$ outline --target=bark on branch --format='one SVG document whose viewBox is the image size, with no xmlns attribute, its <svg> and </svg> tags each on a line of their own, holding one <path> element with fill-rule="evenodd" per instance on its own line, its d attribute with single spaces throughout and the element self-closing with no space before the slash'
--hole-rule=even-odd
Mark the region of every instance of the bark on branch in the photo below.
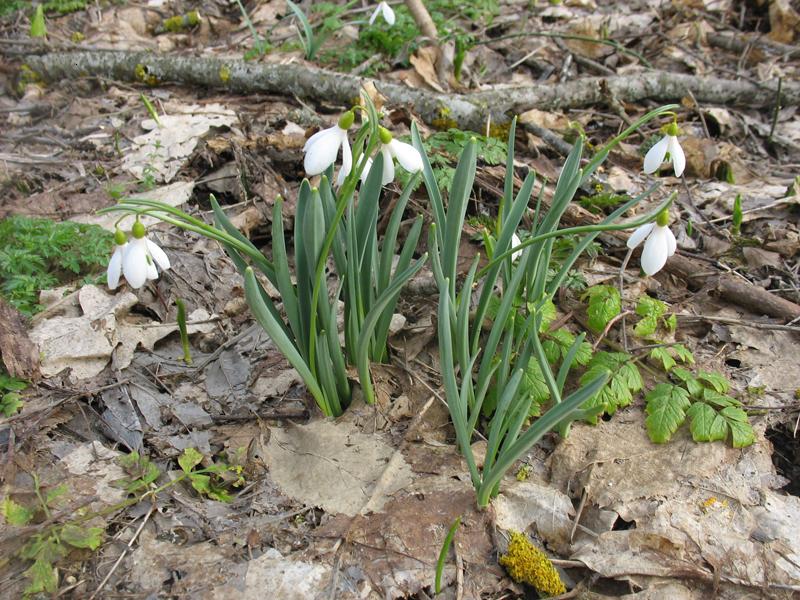
<svg viewBox="0 0 800 600">
<path fill-rule="evenodd" d="M 151 83 L 174 83 L 246 93 L 292 94 L 312 100 L 352 104 L 365 84 L 371 81 L 388 99 L 391 104 L 410 106 L 427 124 L 445 117 L 455 120 L 461 128 L 481 131 L 489 115 L 493 122 L 505 122 L 512 116 L 533 108 L 546 110 L 603 105 L 610 95 L 622 101 L 633 102 L 649 99 L 665 102 L 679 100 L 691 92 L 698 102 L 756 107 L 773 106 L 776 101 L 777 81 L 757 85 L 747 82 L 654 71 L 624 76 L 584 78 L 561 84 L 498 88 L 467 94 L 444 94 L 406 87 L 397 83 L 373 80 L 297 64 L 270 64 L 246 62 L 242 60 L 133 52 L 86 51 L 26 56 L 26 64 L 45 81 L 54 82 L 86 76 L 95 76 L 118 80 Z M 800 84 L 783 82 L 781 106 L 796 105 L 800 100 Z"/>
</svg>

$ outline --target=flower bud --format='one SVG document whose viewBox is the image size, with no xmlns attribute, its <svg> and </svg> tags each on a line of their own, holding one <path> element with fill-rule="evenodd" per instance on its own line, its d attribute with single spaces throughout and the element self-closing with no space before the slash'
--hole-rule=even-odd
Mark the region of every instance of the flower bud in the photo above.
<svg viewBox="0 0 800 600">
<path fill-rule="evenodd" d="M 338 123 L 339 128 L 346 130 L 350 128 L 353 124 L 355 119 L 355 114 L 351 109 L 342 115 L 339 120 Z"/>
<path fill-rule="evenodd" d="M 680 134 L 680 130 L 676 122 L 674 121 L 665 127 L 665 134 L 672 136 L 677 136 Z"/>
<path fill-rule="evenodd" d="M 132 228 L 132 234 L 134 238 L 139 239 L 146 237 L 146 229 L 142 223 L 137 220 L 134 224 Z"/>
</svg>

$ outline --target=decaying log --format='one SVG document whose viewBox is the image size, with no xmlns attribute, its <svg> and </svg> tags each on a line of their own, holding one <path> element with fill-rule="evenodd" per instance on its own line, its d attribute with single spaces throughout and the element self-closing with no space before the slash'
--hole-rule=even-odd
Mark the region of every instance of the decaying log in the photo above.
<svg viewBox="0 0 800 600">
<path fill-rule="evenodd" d="M 699 103 L 758 107 L 773 106 L 776 100 L 777 81 L 756 85 L 749 82 L 678 74 L 662 71 L 650 71 L 622 76 L 585 78 L 561 84 L 495 88 L 468 94 L 443 94 L 404 86 L 397 83 L 373 80 L 298 64 L 269 64 L 230 59 L 134 52 L 91 51 L 52 53 L 26 56 L 26 64 L 45 81 L 54 82 L 86 76 L 96 76 L 128 82 L 173 83 L 220 89 L 240 93 L 257 93 L 293 94 L 306 99 L 338 103 L 345 106 L 354 102 L 363 86 L 371 82 L 387 97 L 390 104 L 410 106 L 427 124 L 443 118 L 455 121 L 461 128 L 481 131 L 490 115 L 493 123 L 504 123 L 512 116 L 533 108 L 550 109 L 604 105 L 610 94 L 621 101 L 633 102 L 649 99 L 665 102 L 679 100 L 690 92 Z M 800 103 L 800 83 L 784 81 L 780 104 L 784 107 Z"/>
</svg>

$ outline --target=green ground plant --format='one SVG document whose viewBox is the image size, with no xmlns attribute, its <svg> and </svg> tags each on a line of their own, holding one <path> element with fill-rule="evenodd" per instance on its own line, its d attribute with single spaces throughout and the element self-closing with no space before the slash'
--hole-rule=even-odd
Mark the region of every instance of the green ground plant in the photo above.
<svg viewBox="0 0 800 600">
<path fill-rule="evenodd" d="M 25 541 L 16 556 L 31 564 L 24 573 L 29 585 L 24 590 L 25 597 L 30 598 L 42 593 L 56 594 L 59 583 L 59 564 L 77 550 L 95 551 L 102 544 L 105 534 L 103 527 L 90 525 L 99 518 L 114 513 L 148 499 L 152 501 L 166 489 L 185 481 L 201 495 L 215 501 L 230 502 L 232 498 L 230 490 L 243 486 L 242 466 L 208 460 L 209 466 L 198 468 L 204 459 L 203 455 L 193 448 L 187 448 L 178 459 L 181 472 L 160 486 L 156 483 L 162 475 L 161 470 L 146 457 L 133 452 L 117 459 L 127 477 L 112 483 L 130 496 L 123 501 L 105 508 L 101 512 L 80 509 L 67 516 L 59 516 L 56 510 L 64 512 L 68 509 L 70 490 L 66 484 L 44 487 L 34 473 L 34 501 L 22 504 L 7 494 L 0 502 L 0 512 L 10 529 L 20 528 Z"/>
<path fill-rule="evenodd" d="M 586 370 L 581 376 L 581 382 L 586 383 L 602 371 L 610 373 L 608 382 L 584 407 L 594 406 L 600 409 L 599 413 L 589 418 L 588 423 L 597 424 L 600 414 L 612 415 L 618 410 L 631 404 L 640 392 L 644 392 L 646 417 L 645 424 L 650 439 L 655 443 L 666 443 L 687 420 L 693 440 L 697 442 L 729 441 L 733 447 L 743 447 L 754 443 L 755 436 L 742 402 L 728 394 L 731 384 L 722 373 L 699 370 L 693 372 L 686 367 L 696 363 L 693 354 L 682 344 L 665 342 L 664 337 L 675 332 L 678 321 L 665 302 L 643 294 L 637 301 L 635 313 L 638 317 L 632 331 L 634 336 L 651 345 L 645 355 L 661 374 L 641 364 L 640 359 L 621 349 L 611 352 L 594 352 L 586 365 Z M 588 289 L 583 298 L 588 301 L 587 314 L 590 328 L 598 332 L 603 331 L 609 323 L 622 312 L 619 289 L 606 285 L 599 285 Z M 643 366 L 649 371 L 654 383 L 650 386 L 646 385 L 641 370 Z"/>
<path fill-rule="evenodd" d="M 20 392 L 27 388 L 29 383 L 22 379 L 11 376 L 0 366 L 0 414 L 6 417 L 10 417 L 22 409 L 23 405 L 23 401 Z"/>
<path fill-rule="evenodd" d="M 84 283 L 96 281 L 105 270 L 113 236 L 98 226 L 66 222 L 57 223 L 52 220 L 13 216 L 0 222 L 0 293 L 21 312 L 30 316 L 42 309 L 37 300 L 40 291 L 68 283 L 82 277 Z"/>
</svg>

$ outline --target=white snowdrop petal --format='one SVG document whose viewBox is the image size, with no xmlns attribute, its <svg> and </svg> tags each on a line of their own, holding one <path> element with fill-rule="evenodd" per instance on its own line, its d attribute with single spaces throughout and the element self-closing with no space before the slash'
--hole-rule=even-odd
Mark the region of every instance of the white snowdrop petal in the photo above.
<svg viewBox="0 0 800 600">
<path fill-rule="evenodd" d="M 645 156 L 643 168 L 644 173 L 649 174 L 655 173 L 656 171 L 664 161 L 666 154 L 668 150 L 669 140 L 668 136 L 665 136 L 650 149 Z"/>
<path fill-rule="evenodd" d="M 668 252 L 668 256 L 671 256 L 675 254 L 677 247 L 676 239 L 672 231 L 667 227 L 665 227 L 666 231 L 666 239 Z"/>
<path fill-rule="evenodd" d="M 631 249 L 635 248 L 650 234 L 654 227 L 656 223 L 648 223 L 637 228 L 634 232 L 629 238 L 627 242 L 627 247 Z"/>
<path fill-rule="evenodd" d="M 365 183 L 372 167 L 373 161 L 371 158 L 367 158 L 365 165 L 360 178 L 362 183 Z"/>
<path fill-rule="evenodd" d="M 319 138 L 324 136 L 329 133 L 332 128 L 321 130 L 317 132 L 307 139 L 302 150 L 306 152 L 310 146 L 314 144 Z"/>
<path fill-rule="evenodd" d="M 158 279 L 158 271 L 156 267 L 155 263 L 152 259 L 152 257 L 148 257 L 147 264 L 147 280 L 154 280 Z"/>
<path fill-rule="evenodd" d="M 668 149 L 672 162 L 676 177 L 680 177 L 683 173 L 686 165 L 686 161 L 684 152 L 678 141 L 677 137 L 673 136 L 669 136 L 669 145 Z"/>
<path fill-rule="evenodd" d="M 352 153 L 346 133 L 345 133 L 342 144 L 342 165 L 337 178 L 337 185 L 341 186 L 344 182 L 346 178 L 350 173 L 352 169 Z"/>
<path fill-rule="evenodd" d="M 124 254 L 122 262 L 122 272 L 127 282 L 132 288 L 137 289 L 141 287 L 146 282 L 148 273 L 147 248 L 146 244 L 143 239 L 134 239 L 129 245 L 128 249 Z"/>
<path fill-rule="evenodd" d="M 156 264 L 162 271 L 170 269 L 170 262 L 166 254 L 156 243 L 145 237 L 148 252 Z"/>
<path fill-rule="evenodd" d="M 374 11 L 371 16 L 369 20 L 369 25 L 373 25 L 377 17 L 381 12 L 382 10 L 382 6 L 383 5 L 379 4 Z"/>
<path fill-rule="evenodd" d="M 395 22 L 395 14 L 392 8 L 385 2 L 381 2 L 380 7 L 382 10 L 383 17 L 386 22 L 389 26 L 393 26 Z"/>
<path fill-rule="evenodd" d="M 304 169 L 308 175 L 318 175 L 327 169 L 336 159 L 341 143 L 341 138 L 339 134 L 340 129 L 337 127 L 320 132 L 325 134 L 318 137 L 313 144 L 308 146 L 304 160 Z"/>
<path fill-rule="evenodd" d="M 395 156 L 402 167 L 413 174 L 421 170 L 423 166 L 421 156 L 418 150 L 411 145 L 403 142 L 398 141 L 393 139 L 389 144 L 390 152 Z"/>
<path fill-rule="evenodd" d="M 118 287 L 122 268 L 122 262 L 124 253 L 127 243 L 122 246 L 116 246 L 108 265 L 107 274 L 107 282 L 109 289 L 114 290 Z"/>
<path fill-rule="evenodd" d="M 646 241 L 641 258 L 641 264 L 642 268 L 647 275 L 652 276 L 662 269 L 665 264 L 668 257 L 668 245 L 666 237 L 666 232 L 670 230 L 665 227 L 656 227 Z"/>
<path fill-rule="evenodd" d="M 384 145 L 381 150 L 383 157 L 382 185 L 386 185 L 392 182 L 395 176 L 395 171 L 391 149 Z"/>
<path fill-rule="evenodd" d="M 521 240 L 516 233 L 513 233 L 511 241 L 511 249 L 521 244 Z M 512 262 L 518 260 L 523 254 L 524 250 L 518 250 L 512 253 Z"/>
</svg>

